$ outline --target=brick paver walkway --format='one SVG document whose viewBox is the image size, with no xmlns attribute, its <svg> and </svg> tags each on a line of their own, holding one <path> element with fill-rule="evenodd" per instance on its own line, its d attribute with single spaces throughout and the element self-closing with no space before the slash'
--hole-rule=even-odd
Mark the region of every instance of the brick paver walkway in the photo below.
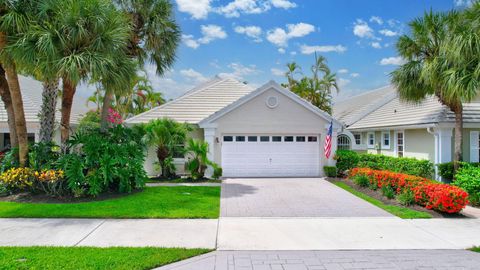
<svg viewBox="0 0 480 270">
<path fill-rule="evenodd" d="M 261 179 L 227 179 L 222 183 L 221 206 L 221 216 L 224 217 L 391 217 L 392 215 L 381 209 L 361 199 L 323 179 L 319 178 L 265 178 Z"/>
<path fill-rule="evenodd" d="M 379 269 L 383 270 L 396 269 L 440 270 L 469 269 L 480 269 L 480 254 L 463 250 L 365 250 L 363 251 L 218 251 L 174 264 L 160 268 L 159 270 L 273 270 L 352 270 Z"/>
</svg>

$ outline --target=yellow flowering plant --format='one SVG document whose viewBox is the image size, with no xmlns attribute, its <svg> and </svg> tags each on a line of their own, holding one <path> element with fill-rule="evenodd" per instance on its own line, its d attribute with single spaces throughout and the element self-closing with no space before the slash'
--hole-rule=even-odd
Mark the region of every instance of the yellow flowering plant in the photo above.
<svg viewBox="0 0 480 270">
<path fill-rule="evenodd" d="M 34 171 L 29 168 L 11 168 L 0 175 L 0 182 L 5 185 L 8 190 L 15 191 L 31 189 L 35 180 Z"/>
<path fill-rule="evenodd" d="M 50 170 L 34 171 L 35 181 L 35 189 L 43 192 L 49 195 L 56 196 L 60 196 L 65 192 L 64 179 L 64 173 L 62 170 L 58 170 L 48 169 Z"/>
</svg>

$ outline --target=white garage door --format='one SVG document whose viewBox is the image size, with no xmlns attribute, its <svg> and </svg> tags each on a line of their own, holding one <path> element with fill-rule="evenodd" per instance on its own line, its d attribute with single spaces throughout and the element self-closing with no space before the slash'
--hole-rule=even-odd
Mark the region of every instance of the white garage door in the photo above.
<svg viewBox="0 0 480 270">
<path fill-rule="evenodd" d="M 319 139 L 318 135 L 253 135 L 227 135 L 223 136 L 222 151 L 222 161 L 223 175 L 226 177 L 271 177 L 280 176 L 284 177 L 295 176 L 318 176 L 320 165 L 320 154 Z"/>
</svg>

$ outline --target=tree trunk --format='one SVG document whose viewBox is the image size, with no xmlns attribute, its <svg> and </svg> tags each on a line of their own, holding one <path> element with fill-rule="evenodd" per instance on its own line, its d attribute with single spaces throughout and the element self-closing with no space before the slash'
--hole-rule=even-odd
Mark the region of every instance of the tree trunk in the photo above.
<svg viewBox="0 0 480 270">
<path fill-rule="evenodd" d="M 19 163 L 20 167 L 24 167 L 26 165 L 28 152 L 28 143 L 27 130 L 24 111 L 22 95 L 16 70 L 15 64 L 11 63 L 6 69 L 7 78 L 8 83 L 14 111 L 15 119 L 16 132 L 18 141 L 19 149 Z"/>
<path fill-rule="evenodd" d="M 459 162 L 462 161 L 462 141 L 463 137 L 462 133 L 463 129 L 463 108 L 462 104 L 460 104 L 454 108 L 455 118 L 455 131 L 454 135 L 455 137 L 454 142 L 455 140 L 454 149 L 454 175 L 459 166 Z"/>
<path fill-rule="evenodd" d="M 52 142 L 54 133 L 55 125 L 55 117 L 57 100 L 58 92 L 58 81 L 50 81 L 48 82 L 44 82 L 43 84 L 42 101 L 41 110 L 39 114 L 40 122 L 40 141 L 44 143 L 48 143 Z"/>
<path fill-rule="evenodd" d="M 15 122 L 15 118 L 12 101 L 8 84 L 5 73 L 5 71 L 0 64 L 0 95 L 5 107 L 7 114 L 10 137 L 10 145 L 12 149 L 18 146 L 18 145 Z"/>
<path fill-rule="evenodd" d="M 169 156 L 169 152 L 167 148 L 163 146 L 160 146 L 158 147 L 156 152 L 160 167 L 161 167 L 161 175 L 162 177 L 166 177 L 166 171 L 164 167 L 164 163 L 166 158 Z"/>
<path fill-rule="evenodd" d="M 108 110 L 110 107 L 113 96 L 113 92 L 107 89 L 105 91 L 105 95 L 103 101 L 101 115 L 101 131 L 104 132 L 105 132 L 108 126 Z"/>
<path fill-rule="evenodd" d="M 70 131 L 70 119 L 74 95 L 76 90 L 76 85 L 68 79 L 63 78 L 63 93 L 62 97 L 61 120 L 61 145 L 64 152 L 66 151 L 66 143 L 69 137 Z"/>
</svg>

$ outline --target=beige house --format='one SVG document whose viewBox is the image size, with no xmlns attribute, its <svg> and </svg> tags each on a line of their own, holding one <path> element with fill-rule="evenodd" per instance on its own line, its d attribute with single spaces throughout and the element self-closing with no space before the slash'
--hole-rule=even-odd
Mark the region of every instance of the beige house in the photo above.
<svg viewBox="0 0 480 270">
<path fill-rule="evenodd" d="M 151 120 L 165 117 L 194 125 L 195 129 L 191 136 L 209 143 L 209 159 L 221 165 L 224 177 L 251 177 L 296 176 L 311 177 L 323 175 L 323 165 L 333 164 L 333 158 L 326 159 L 323 148 L 324 140 L 332 118 L 324 112 L 272 81 L 257 89 L 233 79 L 214 78 L 173 101 L 126 120 L 127 124 L 145 123 Z M 150 148 L 145 166 L 147 171 L 151 176 L 159 173 L 154 165 L 156 159 L 153 146 Z M 341 124 L 333 119 L 334 129 L 332 151 L 335 152 L 336 132 L 341 129 Z M 181 174 L 186 161 L 184 157 L 178 157 L 174 160 Z"/>
<path fill-rule="evenodd" d="M 344 131 L 338 136 L 338 149 L 349 149 L 364 152 L 400 157 L 411 157 L 430 160 L 435 164 L 448 162 L 453 159 L 454 138 L 453 134 L 455 118 L 453 113 L 439 102 L 435 97 L 430 97 L 419 104 L 411 104 L 400 101 L 393 86 L 387 86 L 339 102 L 334 105 L 334 117 L 343 123 L 345 127 Z M 473 102 L 464 104 L 463 155 L 463 161 L 479 162 L 480 98 Z"/>
</svg>

